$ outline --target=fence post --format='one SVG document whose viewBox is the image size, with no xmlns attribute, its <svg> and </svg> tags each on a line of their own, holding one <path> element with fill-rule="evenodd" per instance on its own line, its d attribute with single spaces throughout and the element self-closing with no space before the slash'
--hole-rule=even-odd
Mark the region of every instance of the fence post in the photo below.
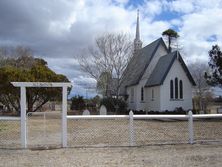
<svg viewBox="0 0 222 167">
<path fill-rule="evenodd" d="M 27 131 L 26 127 L 27 129 L 26 124 L 26 87 L 22 86 L 21 88 L 20 86 L 20 110 L 21 124 L 20 122 L 21 130 L 21 144 L 23 148 L 27 148 L 27 133 L 26 129 Z"/>
<path fill-rule="evenodd" d="M 129 134 L 130 146 L 134 146 L 134 133 L 133 118 L 133 113 L 132 109 L 129 113 Z"/>
<path fill-rule="evenodd" d="M 189 117 L 188 120 L 189 136 L 189 143 L 192 144 L 194 143 L 194 138 L 193 123 L 193 116 L 192 111 L 189 111 L 188 114 Z"/>
<path fill-rule="evenodd" d="M 63 95 L 62 96 L 62 147 L 67 147 L 67 86 L 63 86 L 62 91 Z"/>
</svg>

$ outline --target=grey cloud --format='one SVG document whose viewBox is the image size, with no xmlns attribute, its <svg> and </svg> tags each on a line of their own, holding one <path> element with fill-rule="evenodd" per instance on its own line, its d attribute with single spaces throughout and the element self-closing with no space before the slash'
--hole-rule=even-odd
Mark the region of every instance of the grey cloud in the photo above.
<svg viewBox="0 0 222 167">
<path fill-rule="evenodd" d="M 79 1 L 59 0 L 0 0 L 0 42 L 2 45 L 7 44 L 11 44 L 28 46 L 33 50 L 35 55 L 42 57 L 48 61 L 49 67 L 56 71 L 57 73 L 61 73 L 67 76 L 68 78 L 81 87 L 77 91 L 85 89 L 83 85 L 86 84 L 92 84 L 96 82 L 92 80 L 88 76 L 81 72 L 78 65 L 74 63 L 72 65 L 69 58 L 74 58 L 82 48 L 86 48 L 93 40 L 98 33 L 103 33 L 107 31 L 118 30 L 123 27 L 131 27 L 132 19 L 135 23 L 135 19 L 131 17 L 127 18 L 129 12 L 122 8 L 112 6 L 111 3 L 100 2 L 101 6 L 97 5 L 94 0 L 89 6 L 83 4 L 83 8 L 81 10 L 81 4 L 79 7 Z M 62 28 L 73 13 L 75 18 L 69 27 Z M 55 23 L 54 27 L 51 27 L 53 23 Z"/>
<path fill-rule="evenodd" d="M 22 0 L 17 1 L 11 0 L 5 1 L 0 1 L 0 39 L 1 43 L 11 41 L 16 44 L 25 45 L 31 47 L 33 50 L 38 51 L 37 53 L 49 56 L 61 56 L 61 49 L 63 52 L 63 56 L 70 56 L 72 52 L 71 49 L 74 50 L 78 40 L 73 40 L 69 41 L 68 36 L 69 38 L 70 34 L 65 34 L 58 36 L 52 32 L 50 32 L 50 22 L 57 21 L 63 21 L 67 19 L 72 9 L 66 1 L 48 1 L 42 0 L 38 1 Z M 73 2 L 72 5 L 76 5 Z"/>
</svg>

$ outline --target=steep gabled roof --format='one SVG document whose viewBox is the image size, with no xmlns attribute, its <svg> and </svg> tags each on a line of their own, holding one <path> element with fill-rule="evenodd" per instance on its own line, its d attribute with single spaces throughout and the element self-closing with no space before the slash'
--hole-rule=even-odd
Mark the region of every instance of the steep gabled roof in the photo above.
<svg viewBox="0 0 222 167">
<path fill-rule="evenodd" d="M 145 47 L 141 49 L 138 53 L 133 56 L 128 65 L 125 71 L 121 80 L 120 94 L 125 94 L 125 87 L 134 85 L 138 84 L 140 80 L 148 66 L 151 61 L 157 50 L 160 45 L 163 45 L 166 50 L 167 50 L 166 46 L 162 38 L 159 38 Z"/>
<path fill-rule="evenodd" d="M 163 84 L 164 81 L 167 75 L 173 64 L 173 63 L 177 57 L 178 54 L 178 59 L 182 67 L 191 83 L 195 86 L 196 85 L 194 80 L 193 80 L 192 76 L 189 71 L 180 54 L 176 51 L 173 52 L 161 57 L 158 62 L 152 73 L 150 77 L 145 85 L 147 87 L 157 86 Z"/>
</svg>

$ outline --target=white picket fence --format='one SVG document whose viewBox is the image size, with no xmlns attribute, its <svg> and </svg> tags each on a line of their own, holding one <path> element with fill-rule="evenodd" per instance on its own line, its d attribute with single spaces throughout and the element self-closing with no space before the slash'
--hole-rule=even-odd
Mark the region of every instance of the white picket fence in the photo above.
<svg viewBox="0 0 222 167">
<path fill-rule="evenodd" d="M 116 132 L 121 133 L 125 131 L 129 131 L 121 138 L 128 138 L 125 140 L 130 141 L 125 145 L 130 146 L 137 146 L 137 140 L 138 136 L 137 136 L 140 131 L 138 131 L 138 126 L 140 126 L 140 122 L 136 122 L 139 120 L 147 121 L 158 120 L 164 121 L 169 120 L 176 120 L 183 123 L 183 129 L 188 135 L 184 135 L 186 143 L 192 144 L 196 142 L 195 137 L 195 124 L 197 124 L 195 120 L 205 119 L 216 120 L 222 120 L 222 114 L 211 114 L 193 115 L 191 110 L 188 115 L 134 115 L 132 110 L 129 115 L 65 115 L 65 118 L 61 113 L 60 122 L 61 127 L 60 129 L 61 139 L 60 144 L 64 147 L 70 147 L 69 142 L 73 140 L 72 136 L 76 137 L 75 130 L 75 125 L 66 125 L 70 123 L 68 122 L 76 121 L 87 120 L 85 121 L 96 120 L 104 120 L 102 121 L 111 120 L 115 120 L 124 121 L 128 123 L 123 125 L 126 125 L 125 130 L 120 130 Z M 0 141 L 4 141 L 4 135 L 1 135 L 4 130 L 1 130 L 2 125 L 6 120 L 10 125 L 10 121 L 15 122 L 13 121 L 20 122 L 20 143 L 22 148 L 27 148 L 27 131 L 23 132 L 21 131 L 26 128 L 22 127 L 26 124 L 27 119 L 21 119 L 18 117 L 0 117 Z M 218 135 L 214 138 L 219 138 L 219 140 L 222 140 L 222 136 L 219 135 L 222 134 L 222 129 L 220 133 L 214 132 Z M 213 133 L 215 129 L 215 127 L 211 128 L 206 126 L 207 130 Z M 204 126 L 207 122 L 202 121 L 200 126 Z M 222 121 L 216 124 L 216 126 L 221 125 Z M 144 133 L 146 133 L 146 129 L 139 128 L 142 129 Z M 43 115 L 42 119 L 44 120 L 45 115 L 43 111 Z M 89 128 L 91 125 L 87 125 L 85 129 Z M 199 137 L 200 139 L 202 134 L 204 133 L 199 133 Z M 90 134 L 84 134 L 90 138 Z M 168 128 L 164 133 L 170 133 L 170 131 L 167 132 Z M 120 128 L 117 124 L 115 128 Z M 222 127 L 217 127 L 219 131 Z M 5 143 L 0 143 L 1 147 Z M 81 127 L 78 132 L 81 133 Z M 109 127 L 107 127 L 107 131 L 109 131 Z M 122 134 L 118 134 L 120 135 L 119 140 Z M 99 128 L 96 125 L 95 128 Z M 110 128 L 110 134 L 112 131 Z M 45 130 L 44 133 L 48 133 Z M 63 121 L 61 121 L 61 116 L 62 118 Z M 151 133 L 147 135 L 152 135 Z M 102 135 L 104 134 L 100 134 L 100 136 Z M 45 122 L 44 125 L 45 128 Z M 29 126 L 29 124 L 26 125 Z M 99 131 L 96 132 L 99 133 Z M 70 135 L 71 133 L 71 139 Z M 4 133 L 5 134 L 6 130 Z M 71 145 L 74 146 L 76 145 Z"/>
</svg>

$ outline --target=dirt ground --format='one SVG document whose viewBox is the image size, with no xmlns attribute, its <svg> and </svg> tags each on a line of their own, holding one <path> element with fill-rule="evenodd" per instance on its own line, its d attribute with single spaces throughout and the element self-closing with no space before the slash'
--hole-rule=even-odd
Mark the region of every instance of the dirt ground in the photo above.
<svg viewBox="0 0 222 167">
<path fill-rule="evenodd" d="M 0 149 L 0 167 L 39 167 L 48 166 L 59 167 L 63 166 L 64 167 L 68 166 L 73 167 L 126 167 L 192 167 L 196 166 L 205 167 L 222 167 L 222 145 L 216 144 L 199 145 L 199 144 L 190 145 L 186 144 L 181 144 L 179 145 L 157 145 L 153 146 L 131 147 L 116 147 L 94 148 L 69 148 L 63 149 L 41 150 L 35 149 L 37 150 L 24 149 L 26 150 L 18 149 L 14 150 L 12 149 Z"/>
</svg>

